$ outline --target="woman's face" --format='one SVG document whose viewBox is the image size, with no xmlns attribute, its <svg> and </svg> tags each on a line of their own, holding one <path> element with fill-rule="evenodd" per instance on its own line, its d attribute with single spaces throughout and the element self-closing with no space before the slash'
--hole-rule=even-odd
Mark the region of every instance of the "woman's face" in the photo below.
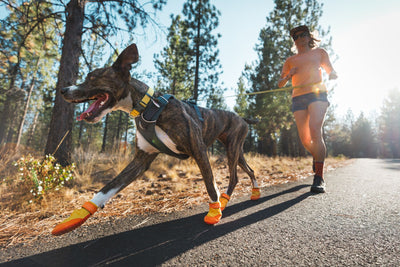
<svg viewBox="0 0 400 267">
<path fill-rule="evenodd" d="M 310 36 L 308 32 L 304 31 L 298 31 L 300 32 L 296 32 L 296 33 L 293 37 L 294 43 L 295 41 L 296 46 L 299 46 L 308 45 L 309 42 L 311 37 Z"/>
</svg>

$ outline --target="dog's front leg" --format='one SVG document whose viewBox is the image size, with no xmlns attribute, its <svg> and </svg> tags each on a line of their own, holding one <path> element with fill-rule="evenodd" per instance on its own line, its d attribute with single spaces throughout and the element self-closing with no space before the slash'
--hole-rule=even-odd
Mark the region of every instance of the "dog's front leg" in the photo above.
<svg viewBox="0 0 400 267">
<path fill-rule="evenodd" d="M 219 222 L 222 216 L 221 206 L 219 200 L 219 191 L 216 184 L 209 161 L 206 150 L 205 145 L 204 148 L 197 151 L 199 153 L 194 153 L 193 157 L 198 165 L 204 180 L 207 191 L 211 201 L 209 204 L 209 210 L 208 214 L 204 217 L 204 221 L 208 224 L 215 224 Z"/>
<path fill-rule="evenodd" d="M 158 153 L 149 154 L 137 148 L 133 161 L 117 176 L 105 186 L 94 196 L 92 200 L 85 203 L 81 208 L 74 211 L 71 216 L 56 226 L 51 233 L 54 235 L 61 235 L 77 228 L 81 225 L 92 215 L 96 212 L 98 207 L 103 208 L 107 201 L 137 178 L 147 170 L 152 162 L 157 157 Z"/>
<path fill-rule="evenodd" d="M 98 207 L 103 208 L 107 201 L 113 197 L 117 193 L 127 186 L 133 181 L 135 180 L 149 168 L 151 164 L 158 154 L 159 153 L 155 153 L 149 154 L 137 148 L 137 153 L 135 153 L 135 157 L 131 163 L 127 165 L 123 171 L 111 181 L 104 186 L 94 197 L 91 201 L 93 203 Z"/>
</svg>

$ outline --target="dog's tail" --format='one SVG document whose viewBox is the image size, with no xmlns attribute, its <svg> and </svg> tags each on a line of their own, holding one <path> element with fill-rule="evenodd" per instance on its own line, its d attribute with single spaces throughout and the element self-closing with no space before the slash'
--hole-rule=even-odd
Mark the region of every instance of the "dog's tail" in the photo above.
<svg viewBox="0 0 400 267">
<path fill-rule="evenodd" d="M 245 123 L 252 124 L 257 124 L 259 121 L 259 119 L 255 118 L 257 119 L 251 118 L 242 118 L 247 122 Z"/>
</svg>

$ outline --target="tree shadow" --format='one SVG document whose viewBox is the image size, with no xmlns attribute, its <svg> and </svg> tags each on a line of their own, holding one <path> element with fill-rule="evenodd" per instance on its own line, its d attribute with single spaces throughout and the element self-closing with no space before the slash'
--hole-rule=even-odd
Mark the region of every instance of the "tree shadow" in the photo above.
<svg viewBox="0 0 400 267">
<path fill-rule="evenodd" d="M 385 159 L 384 162 L 386 163 L 385 167 L 386 169 L 395 170 L 400 170 L 400 159 Z"/>
<path fill-rule="evenodd" d="M 313 193 L 307 192 L 294 198 L 234 220 L 212 226 L 206 225 L 203 221 L 204 213 L 149 226 L 77 244 L 21 259 L 6 263 L 8 266 L 101 266 L 109 264 L 119 266 L 151 266 L 158 265 L 182 253 L 239 229 L 269 218 L 278 214 L 304 200 Z M 234 214 L 261 204 L 274 198 L 290 193 L 296 192 L 310 185 L 298 185 L 287 190 L 263 197 L 256 201 L 245 201 L 227 207 L 223 214 L 224 219 Z"/>
</svg>

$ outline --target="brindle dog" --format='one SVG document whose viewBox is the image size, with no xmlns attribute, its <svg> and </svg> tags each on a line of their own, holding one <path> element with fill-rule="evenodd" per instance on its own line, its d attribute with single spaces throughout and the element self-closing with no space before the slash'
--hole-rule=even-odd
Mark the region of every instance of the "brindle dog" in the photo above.
<svg viewBox="0 0 400 267">
<path fill-rule="evenodd" d="M 222 213 L 238 181 L 237 174 L 237 164 L 250 176 L 253 187 L 251 200 L 258 199 L 260 195 L 253 171 L 246 162 L 243 153 L 243 145 L 248 129 L 248 121 L 229 111 L 202 108 L 198 108 L 203 121 L 193 106 L 175 98 L 171 98 L 156 122 L 156 134 L 170 150 L 178 154 L 182 154 L 192 157 L 198 165 L 211 201 L 209 213 L 205 217 L 205 223 L 214 224 L 220 220 Z M 73 103 L 80 103 L 95 100 L 91 105 L 78 119 L 91 123 L 98 122 L 106 114 L 115 110 L 120 110 L 137 115 L 147 101 L 152 101 L 161 94 L 156 91 L 152 97 L 149 97 L 149 87 L 130 76 L 131 64 L 136 63 L 139 57 L 136 45 L 132 44 L 123 51 L 112 66 L 97 69 L 87 75 L 86 79 L 82 84 L 61 89 L 61 93 L 66 101 Z M 60 235 L 78 227 L 96 211 L 98 207 L 103 207 L 109 199 L 136 179 L 147 170 L 152 162 L 160 152 L 145 140 L 137 130 L 135 155 L 132 162 L 117 176 L 100 190 L 91 201 L 86 202 L 81 209 L 76 210 L 53 230 L 53 235 Z M 220 195 L 213 176 L 206 149 L 217 139 L 223 143 L 226 149 L 230 175 L 229 185 L 226 192 Z"/>
</svg>

